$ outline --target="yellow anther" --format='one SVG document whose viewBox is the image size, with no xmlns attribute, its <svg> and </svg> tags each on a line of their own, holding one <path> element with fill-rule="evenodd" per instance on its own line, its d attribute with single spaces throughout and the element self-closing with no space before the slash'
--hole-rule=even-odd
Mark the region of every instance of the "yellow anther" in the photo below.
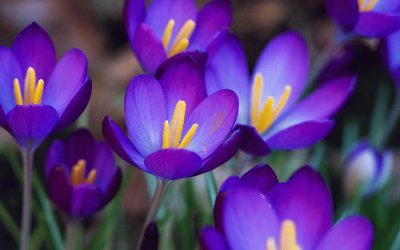
<svg viewBox="0 0 400 250">
<path fill-rule="evenodd" d="M 266 250 L 277 250 L 276 243 L 274 238 L 271 237 L 267 239 L 266 246 Z"/>
<path fill-rule="evenodd" d="M 168 57 L 171 57 L 181 52 L 186 50 L 189 45 L 189 40 L 185 38 L 186 39 L 183 39 L 175 46 L 171 48 L 168 52 Z"/>
<path fill-rule="evenodd" d="M 89 173 L 89 174 L 86 180 L 87 183 L 92 184 L 94 183 L 97 173 L 98 172 L 94 169 L 92 169 Z"/>
<path fill-rule="evenodd" d="M 274 120 L 274 116 L 272 114 L 274 113 L 273 108 L 274 102 L 275 104 L 275 99 L 272 97 L 268 97 L 266 102 L 259 116 L 258 115 L 258 120 L 256 126 L 257 131 L 266 131 L 270 126 Z"/>
<path fill-rule="evenodd" d="M 195 23 L 193 20 L 189 19 L 190 20 L 187 20 L 180 30 L 176 36 L 171 48 L 173 48 L 179 44 L 183 39 L 188 39 L 191 35 L 195 27 Z"/>
<path fill-rule="evenodd" d="M 25 78 L 24 87 L 24 104 L 30 104 L 32 103 L 33 95 L 35 87 L 36 81 L 36 77 L 35 70 L 31 67 L 30 66 L 27 70 Z"/>
<path fill-rule="evenodd" d="M 162 147 L 163 149 L 170 148 L 185 148 L 190 142 L 196 132 L 197 128 L 198 128 L 198 124 L 193 124 L 189 130 L 184 137 L 182 141 L 181 140 L 184 123 L 185 120 L 186 104 L 185 102 L 180 100 L 176 104 L 172 120 L 170 127 L 167 119 L 164 123 Z"/>
<path fill-rule="evenodd" d="M 44 82 L 41 78 L 38 83 L 34 92 L 33 104 L 40 104 L 42 101 L 43 92 L 44 86 Z"/>
<path fill-rule="evenodd" d="M 269 237 L 266 242 L 266 250 L 299 250 L 303 249 L 298 245 L 296 238 L 296 228 L 294 222 L 291 220 L 284 220 L 281 226 L 280 237 L 280 243 L 279 247 L 277 247 L 275 239 L 273 237 Z"/>
<path fill-rule="evenodd" d="M 15 100 L 17 105 L 23 105 L 23 101 L 21 92 L 20 85 L 18 79 L 14 79 L 14 94 Z"/>
<path fill-rule="evenodd" d="M 175 24 L 175 21 L 172 19 L 170 19 L 164 31 L 163 37 L 162 39 L 163 45 L 165 49 L 168 49 L 168 46 L 170 41 L 173 28 Z"/>
<path fill-rule="evenodd" d="M 262 92 L 263 86 L 263 78 L 261 74 L 259 73 L 258 72 L 255 76 L 254 82 L 252 88 L 252 93 L 251 112 L 251 124 L 256 124 L 258 120 L 259 112 L 259 108 L 261 101 Z"/>
<path fill-rule="evenodd" d="M 358 0 L 359 10 L 363 12 L 370 11 L 375 7 L 378 2 L 378 0 Z"/>
<path fill-rule="evenodd" d="M 96 169 L 92 169 L 89 173 L 87 177 L 88 178 L 85 178 L 86 168 L 86 161 L 81 159 L 72 167 L 71 178 L 71 184 L 72 186 L 76 186 L 84 183 L 93 184 L 95 180 L 97 173 Z"/>
<path fill-rule="evenodd" d="M 186 148 L 189 143 L 193 137 L 197 130 L 198 126 L 198 124 L 193 124 L 181 142 L 178 148 Z"/>
</svg>

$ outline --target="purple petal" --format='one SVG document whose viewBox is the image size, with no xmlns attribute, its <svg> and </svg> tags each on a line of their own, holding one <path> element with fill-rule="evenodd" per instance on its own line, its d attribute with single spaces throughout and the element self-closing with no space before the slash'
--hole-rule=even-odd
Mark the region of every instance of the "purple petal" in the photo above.
<svg viewBox="0 0 400 250">
<path fill-rule="evenodd" d="M 400 10 L 400 5 L 399 1 L 395 0 L 387 0 L 383 1 L 377 1 L 377 2 L 373 9 L 374 11 L 385 12 L 395 12 L 399 10 Z"/>
<path fill-rule="evenodd" d="M 315 245 L 327 231 L 330 227 L 332 222 L 332 201 L 327 187 L 321 176 L 314 170 L 309 167 L 304 167 L 299 170 L 285 183 L 277 185 L 270 193 L 268 197 L 271 201 L 281 221 L 289 219 L 295 223 L 297 230 L 298 244 L 304 249 L 312 249 Z"/>
<path fill-rule="evenodd" d="M 50 173 L 54 168 L 58 167 L 63 164 L 62 154 L 63 152 L 64 145 L 61 140 L 55 140 L 57 141 L 53 142 L 48 151 L 45 160 L 45 175 L 46 179 L 48 178 Z"/>
<path fill-rule="evenodd" d="M 83 112 L 87 106 L 91 95 L 92 87 L 92 83 L 90 79 L 87 79 L 76 93 L 71 99 L 69 103 L 66 107 L 64 111 L 56 128 L 56 130 L 61 130 L 67 127 L 77 120 L 77 119 Z"/>
<path fill-rule="evenodd" d="M 81 184 L 74 187 L 72 193 L 71 206 L 70 215 L 74 217 L 85 218 L 91 215 L 99 209 L 102 203 L 103 195 L 102 191 L 98 188 L 90 184 Z"/>
<path fill-rule="evenodd" d="M 325 0 L 325 4 L 328 12 L 331 17 L 337 22 L 346 30 L 348 31 L 352 29 L 356 24 L 359 17 L 359 12 L 358 1 L 356 0 Z"/>
<path fill-rule="evenodd" d="M 233 157 L 235 155 L 239 148 L 241 140 L 241 137 L 239 131 L 234 131 L 230 137 L 220 146 L 214 151 L 214 153 L 204 160 L 203 165 L 195 174 L 196 175 L 204 173 L 210 171 L 219 166 L 223 164 Z"/>
<path fill-rule="evenodd" d="M 33 67 L 36 73 L 37 79 L 47 80 L 54 67 L 56 63 L 56 52 L 53 44 L 49 35 L 36 23 L 34 22 L 31 24 L 22 31 L 19 34 L 15 39 L 12 46 L 12 50 L 18 59 L 21 65 L 22 72 L 25 73 L 29 67 Z"/>
<path fill-rule="evenodd" d="M 189 55 L 177 60 L 171 60 L 170 64 L 166 65 L 164 70 L 161 75 L 160 80 L 166 98 L 167 108 L 167 114 L 168 120 L 172 119 L 173 114 L 176 104 L 180 100 L 186 101 L 186 117 L 188 117 L 193 110 L 206 96 L 204 73 L 204 67 L 197 62 Z"/>
<path fill-rule="evenodd" d="M 157 226 L 158 225 L 154 222 L 151 222 L 147 227 L 144 234 L 143 239 L 143 240 L 140 246 L 140 250 L 158 250 L 159 240 L 159 232 Z"/>
<path fill-rule="evenodd" d="M 132 143 L 124 134 L 118 126 L 113 122 L 109 116 L 104 118 L 102 126 L 103 134 L 106 141 L 115 152 L 124 160 L 130 164 L 135 166 L 145 171 L 146 171 L 146 167 L 144 165 L 144 159 L 138 152 Z"/>
<path fill-rule="evenodd" d="M 222 208 L 222 214 L 223 232 L 229 249 L 235 250 L 252 249 L 265 249 L 266 241 L 269 237 L 273 237 L 276 239 L 279 229 L 279 221 L 273 209 L 265 196 L 251 189 L 238 189 L 229 193 L 225 199 Z"/>
<path fill-rule="evenodd" d="M 57 123 L 59 118 L 56 110 L 52 107 L 44 105 L 23 105 L 17 106 L 13 109 L 7 114 L 7 119 L 13 135 L 18 143 L 22 147 L 31 147 L 31 149 L 34 149 L 50 134 Z"/>
<path fill-rule="evenodd" d="M 228 35 L 220 47 L 214 54 L 214 55 L 210 60 L 209 64 L 206 70 L 206 84 L 208 95 L 222 89 L 231 89 L 238 95 L 239 101 L 239 110 L 238 123 L 246 123 L 248 118 L 248 101 L 249 75 L 244 50 L 238 38 L 234 35 Z"/>
<path fill-rule="evenodd" d="M 158 38 L 161 39 L 168 22 L 170 19 L 174 19 L 175 25 L 171 37 L 171 41 L 189 18 L 196 22 L 196 18 L 197 10 L 196 5 L 194 0 L 152 0 L 147 12 L 145 19 L 146 24 L 152 27 Z"/>
<path fill-rule="evenodd" d="M 133 39 L 134 33 L 137 26 L 144 18 L 146 12 L 145 7 L 146 9 L 146 4 L 145 0 L 126 0 L 124 6 L 123 10 L 124 14 L 124 22 L 127 32 L 128 38 L 129 38 L 131 42 Z"/>
<path fill-rule="evenodd" d="M 264 156 L 269 154 L 271 150 L 267 143 L 264 140 L 261 136 L 256 130 L 253 126 L 244 125 L 239 124 L 237 127 L 242 135 L 241 150 L 249 154 L 259 156 Z"/>
<path fill-rule="evenodd" d="M 56 65 L 47 82 L 44 83 L 43 101 L 42 103 L 54 107 L 57 111 L 60 117 L 61 117 L 73 98 L 77 95 L 78 92 L 87 81 L 87 61 L 85 55 L 79 49 L 72 49 L 64 55 Z"/>
<path fill-rule="evenodd" d="M 206 98 L 203 102 L 199 104 L 186 121 L 183 130 L 183 134 L 186 134 L 187 132 L 193 124 L 198 124 L 197 130 L 194 136 L 186 148 L 197 153 L 199 155 L 204 159 L 213 153 L 223 142 L 231 130 L 236 120 L 238 109 L 238 100 L 236 94 L 230 90 L 221 90 Z"/>
<path fill-rule="evenodd" d="M 383 41 L 381 47 L 381 55 L 383 58 L 385 64 L 394 79 L 396 83 L 398 88 L 400 88 L 400 45 L 398 42 L 400 39 L 400 31 L 397 31 L 386 37 Z"/>
<path fill-rule="evenodd" d="M 0 46 L 0 82 L 2 89 L 0 92 L 0 102 L 2 110 L 5 114 L 15 106 L 14 88 L 13 82 L 16 78 L 20 80 L 20 83 L 23 82 L 24 77 L 22 75 L 21 68 L 17 59 L 10 49 L 2 46 Z"/>
<path fill-rule="evenodd" d="M 266 195 L 268 191 L 272 189 L 273 187 L 279 183 L 276 175 L 272 169 L 272 168 L 265 164 L 261 164 L 253 168 L 243 175 L 241 178 L 242 183 L 250 186 L 257 189 L 262 194 Z"/>
<path fill-rule="evenodd" d="M 107 144 L 103 142 L 96 142 L 93 146 L 95 154 L 93 157 L 93 166 L 96 168 L 97 172 L 95 183 L 102 188 L 105 193 L 107 188 L 108 187 L 117 173 L 119 169 L 116 165 L 113 153 Z"/>
<path fill-rule="evenodd" d="M 201 231 L 200 236 L 200 241 L 199 239 L 200 247 L 203 250 L 227 250 L 226 243 L 225 245 L 224 239 L 220 232 L 214 228 L 210 227 L 206 227 Z"/>
<path fill-rule="evenodd" d="M 266 100 L 267 96 L 271 96 L 275 98 L 275 100 L 279 100 L 283 92 L 286 85 L 290 85 L 292 89 L 291 94 L 286 104 L 285 109 L 291 106 L 301 95 L 307 79 L 309 64 L 309 59 L 307 45 L 301 35 L 295 32 L 286 32 L 273 39 L 264 49 L 257 62 L 254 73 L 261 73 L 264 79 L 263 100 Z"/>
<path fill-rule="evenodd" d="M 202 49 L 206 48 L 209 43 L 215 38 L 218 31 L 222 28 L 228 29 L 230 25 L 232 20 L 232 5 L 230 0 L 214 0 L 205 5 L 202 10 L 198 13 L 196 27 L 192 36 L 190 40 L 190 49 Z"/>
<path fill-rule="evenodd" d="M 371 11 L 366 12 L 362 12 L 359 19 L 357 24 L 354 29 L 355 32 L 363 36 L 370 37 L 383 37 L 388 35 L 399 29 L 400 25 L 400 14 L 382 13 Z"/>
<path fill-rule="evenodd" d="M 66 170 L 63 166 L 57 166 L 51 170 L 46 178 L 47 185 L 47 189 L 50 197 L 52 201 L 59 209 L 68 214 L 70 213 L 71 193 L 71 188 L 69 180 Z"/>
<path fill-rule="evenodd" d="M 116 167 L 113 170 L 113 172 L 109 173 L 111 177 L 109 182 L 102 185 L 103 192 L 105 192 L 105 194 L 103 198 L 103 202 L 102 206 L 103 206 L 113 199 L 119 190 L 122 180 L 122 172 L 120 168 Z M 105 191 L 103 190 L 106 189 Z"/>
<path fill-rule="evenodd" d="M 183 149 L 169 148 L 154 152 L 145 158 L 145 164 L 147 168 L 149 173 L 168 180 L 174 180 L 189 177 L 201 167 L 202 161 L 200 157 L 196 153 Z"/>
<path fill-rule="evenodd" d="M 267 139 L 267 143 L 270 148 L 274 149 L 289 150 L 307 147 L 312 145 L 325 137 L 332 129 L 335 123 L 334 121 L 325 119 L 319 120 L 306 122 L 295 125 L 278 132 Z"/>
<path fill-rule="evenodd" d="M 373 241 L 373 229 L 371 223 L 366 219 L 362 217 L 358 216 L 352 216 L 343 220 L 338 223 L 330 230 L 328 232 L 321 241 L 316 248 L 316 250 L 334 250 L 338 249 L 345 250 L 364 250 L 371 249 Z"/>
<path fill-rule="evenodd" d="M 162 145 L 163 131 L 163 124 L 166 119 L 165 99 L 159 82 L 152 76 L 141 75 L 132 79 L 127 89 L 125 96 L 125 114 L 127 129 L 131 140 L 140 154 L 146 156 L 160 149 Z"/>
<path fill-rule="evenodd" d="M 145 71 L 152 74 L 156 72 L 157 68 L 161 63 L 167 59 L 166 53 L 162 43 L 160 39 L 156 35 L 152 29 L 152 28 L 142 23 L 138 25 L 134 33 L 133 39 L 131 45 L 134 52 L 141 65 Z"/>
</svg>

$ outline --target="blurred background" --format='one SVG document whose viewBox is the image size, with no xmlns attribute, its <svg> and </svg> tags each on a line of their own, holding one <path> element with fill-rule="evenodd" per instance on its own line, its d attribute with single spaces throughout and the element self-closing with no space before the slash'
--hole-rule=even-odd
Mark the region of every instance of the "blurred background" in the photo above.
<svg viewBox="0 0 400 250">
<path fill-rule="evenodd" d="M 142 72 L 130 48 L 125 31 L 122 14 L 123 0 L 0 0 L 0 45 L 9 47 L 17 34 L 32 21 L 38 22 L 48 33 L 53 40 L 59 57 L 72 48 L 78 48 L 84 51 L 88 57 L 89 75 L 92 80 L 93 88 L 90 104 L 83 116 L 75 126 L 88 126 L 97 139 L 102 139 L 101 124 L 105 115 L 110 115 L 124 129 L 123 99 L 126 86 L 132 77 Z M 345 204 L 341 186 L 341 167 L 344 154 L 359 137 L 374 137 L 386 119 L 384 114 L 393 101 L 395 88 L 390 78 L 381 65 L 374 49 L 378 41 L 354 40 L 349 45 L 352 55 L 357 55 L 357 59 L 349 61 L 349 71 L 357 72 L 359 79 L 355 91 L 343 110 L 336 117 L 337 125 L 330 135 L 321 143 L 310 149 L 290 152 L 288 157 L 283 157 L 283 152 L 277 152 L 266 160 L 278 168 L 293 168 L 309 162 L 319 164 L 330 185 L 336 204 Z M 297 1 L 293 0 L 233 0 L 234 12 L 232 31 L 239 36 L 245 48 L 250 68 L 252 68 L 263 48 L 272 37 L 281 32 L 289 30 L 297 30 L 306 38 L 315 66 L 334 35 L 335 28 L 326 14 L 322 0 Z M 127 171 L 129 176 L 117 199 L 121 203 L 109 205 L 105 212 L 101 212 L 83 224 L 87 234 L 78 240 L 85 242 L 96 241 L 99 229 L 105 230 L 107 249 L 132 249 L 137 239 L 149 204 L 146 178 L 142 172 L 119 161 L 119 165 Z M 10 214 L 19 228 L 21 204 L 21 186 L 18 175 L 20 157 L 13 139 L 4 130 L 0 128 L 0 249 L 17 249 L 15 228 L 3 213 Z M 206 200 L 204 180 L 196 177 L 192 182 L 180 181 L 174 184 L 166 199 L 178 199 L 178 203 L 168 202 L 167 210 L 175 211 L 180 214 L 176 224 L 168 222 L 168 217 L 161 214 L 163 227 L 167 228 L 170 235 L 169 240 L 175 239 L 179 247 L 174 249 L 193 249 L 194 242 L 181 242 L 176 234 L 188 234 L 187 229 L 183 230 L 183 226 L 192 228 L 193 233 L 184 237 L 195 238 L 199 225 L 210 221 L 210 208 L 201 204 Z M 34 207 L 34 226 L 43 226 L 41 231 L 34 230 L 32 234 L 38 234 L 32 249 L 53 249 L 51 241 L 46 239 L 48 218 L 44 218 L 42 196 L 36 195 L 37 203 Z M 39 149 L 35 159 L 35 169 L 38 181 L 42 183 L 43 158 L 49 146 L 54 139 L 64 137 L 72 131 L 73 127 L 62 133 L 52 136 Z M 399 158 L 397 150 L 400 146 L 400 129 L 396 129 L 394 134 L 389 138 L 388 145 L 395 153 L 395 159 Z M 332 72 L 328 69 L 321 75 L 309 75 L 314 87 L 330 77 Z M 55 212 L 55 220 L 62 236 L 63 226 L 63 216 Z M 221 183 L 230 172 L 225 169 L 219 169 L 216 174 Z M 338 49 L 334 56 L 340 58 L 348 55 L 345 47 Z M 180 204 L 191 204 L 192 210 L 188 215 Z M 113 223 L 104 226 L 103 217 L 115 219 Z M 284 179 L 292 171 L 287 170 L 279 176 Z M 200 8 L 208 1 L 197 1 Z M 184 192 L 183 198 L 173 194 Z M 397 163 L 394 169 L 400 169 L 399 161 Z M 193 192 L 193 184 L 197 190 Z"/>
</svg>

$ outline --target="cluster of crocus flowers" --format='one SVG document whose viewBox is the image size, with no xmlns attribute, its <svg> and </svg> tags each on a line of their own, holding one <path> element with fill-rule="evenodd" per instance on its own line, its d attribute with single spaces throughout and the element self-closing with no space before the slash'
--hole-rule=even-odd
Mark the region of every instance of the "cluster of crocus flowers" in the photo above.
<svg viewBox="0 0 400 250">
<path fill-rule="evenodd" d="M 209 96 L 206 95 L 203 66 L 189 55 L 170 60 L 163 69 L 158 79 L 152 76 L 140 75 L 132 79 L 127 89 L 125 99 L 125 117 L 129 140 L 109 116 L 105 118 L 103 124 L 103 134 L 108 143 L 120 157 L 131 164 L 164 180 L 173 180 L 197 175 L 211 170 L 228 160 L 236 153 L 240 139 L 238 133 L 230 133 L 236 119 L 238 110 L 238 100 L 236 94 L 230 90 L 221 90 Z"/>
<path fill-rule="evenodd" d="M 388 151 L 383 151 L 381 152 L 373 147 L 367 141 L 361 141 L 355 145 L 349 154 L 345 162 L 343 172 L 344 176 L 343 181 L 343 185 L 345 193 L 348 198 L 351 198 L 357 195 L 365 196 L 377 192 L 382 189 L 388 180 L 392 169 L 393 161 L 392 153 Z"/>
<path fill-rule="evenodd" d="M 328 188 L 319 174 L 310 167 L 302 167 L 293 174 L 287 182 L 279 183 L 275 174 L 271 168 L 265 165 L 259 165 L 248 172 L 240 178 L 236 176 L 228 178 L 223 184 L 218 194 L 214 210 L 214 217 L 215 227 L 206 227 L 201 233 L 201 245 L 203 250 L 222 250 L 226 249 L 239 250 L 286 250 L 290 249 L 319 250 L 340 249 L 363 250 L 370 249 L 372 245 L 373 233 L 372 225 L 365 218 L 356 215 L 345 218 L 332 226 L 333 207 Z"/>
<path fill-rule="evenodd" d="M 325 0 L 325 4 L 328 12 L 333 19 L 343 28 L 345 32 L 350 32 L 367 37 L 383 37 L 399 29 L 400 25 L 400 2 L 395 0 Z"/>
<path fill-rule="evenodd" d="M 240 41 L 233 35 L 227 35 L 224 42 L 212 56 L 206 73 L 207 89 L 209 93 L 225 88 L 234 90 L 239 96 L 240 105 L 237 126 L 243 136 L 241 149 L 250 154 L 257 155 L 267 155 L 271 149 L 295 149 L 309 146 L 325 137 L 335 124 L 330 118 L 342 105 L 353 89 L 355 77 L 350 75 L 336 78 L 324 84 L 304 99 L 299 102 L 298 101 L 304 89 L 307 78 L 309 61 L 308 50 L 305 42 L 299 34 L 294 32 L 287 32 L 276 37 L 265 47 L 256 64 L 252 78 L 250 79 L 247 69 L 246 59 Z"/>
<path fill-rule="evenodd" d="M 214 41 L 220 30 L 229 28 L 232 17 L 232 8 L 230 0 L 213 0 L 198 11 L 194 0 L 153 0 L 146 10 L 146 0 L 128 0 L 125 2 L 124 13 L 125 23 L 131 46 L 141 65 L 147 73 L 155 73 L 157 68 L 167 59 L 181 52 L 188 50 L 206 50 L 209 45 Z"/>
<path fill-rule="evenodd" d="M 0 83 L 2 87 L 0 94 L 0 124 L 12 134 L 22 148 L 34 149 L 55 129 L 65 128 L 75 121 L 85 108 L 89 100 L 91 92 L 91 83 L 87 75 L 87 61 L 85 55 L 78 49 L 69 50 L 57 63 L 54 46 L 48 34 L 36 23 L 32 23 L 18 35 L 10 48 L 0 46 Z"/>
<path fill-rule="evenodd" d="M 115 161 L 111 150 L 106 143 L 96 141 L 87 129 L 79 129 L 70 135 L 65 141 L 57 140 L 52 144 L 47 154 L 45 162 L 45 176 L 49 195 L 54 204 L 70 218 L 80 220 L 88 217 L 103 207 L 114 197 L 118 190 L 120 185 L 122 173 L 120 168 L 116 167 Z"/>
</svg>

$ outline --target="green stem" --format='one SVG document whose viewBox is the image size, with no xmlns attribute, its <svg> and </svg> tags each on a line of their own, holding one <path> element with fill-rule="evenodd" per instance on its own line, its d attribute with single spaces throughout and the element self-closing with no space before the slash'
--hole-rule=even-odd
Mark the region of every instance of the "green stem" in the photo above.
<svg viewBox="0 0 400 250">
<path fill-rule="evenodd" d="M 396 95 L 394 103 L 391 110 L 385 127 L 384 126 L 383 134 L 380 141 L 378 143 L 378 148 L 381 148 L 385 146 L 388 142 L 390 136 L 400 117 L 400 92 L 396 92 Z"/>
<path fill-rule="evenodd" d="M 218 190 L 217 191 L 217 186 L 214 175 L 212 171 L 209 172 L 204 174 L 206 184 L 208 193 L 209 201 L 211 209 L 214 207 L 214 202 L 215 204 L 216 197 Z"/>
<path fill-rule="evenodd" d="M 31 221 L 32 184 L 32 179 L 33 157 L 33 150 L 28 147 L 21 150 L 22 154 L 24 171 L 23 204 L 22 214 L 21 231 L 21 241 L 20 250 L 27 250 L 29 245 Z"/>
<path fill-rule="evenodd" d="M 65 250 L 71 250 L 75 249 L 75 237 L 77 229 L 78 224 L 79 226 L 79 221 L 72 219 L 67 219 L 66 225 L 65 236 Z"/>
<path fill-rule="evenodd" d="M 139 250 L 141 249 L 142 242 L 144 238 L 145 232 L 149 224 L 154 221 L 157 215 L 159 209 L 161 205 L 166 191 L 168 186 L 168 181 L 162 179 L 158 179 L 156 189 L 151 201 L 151 204 L 146 217 L 140 236 L 136 249 Z"/>
</svg>

